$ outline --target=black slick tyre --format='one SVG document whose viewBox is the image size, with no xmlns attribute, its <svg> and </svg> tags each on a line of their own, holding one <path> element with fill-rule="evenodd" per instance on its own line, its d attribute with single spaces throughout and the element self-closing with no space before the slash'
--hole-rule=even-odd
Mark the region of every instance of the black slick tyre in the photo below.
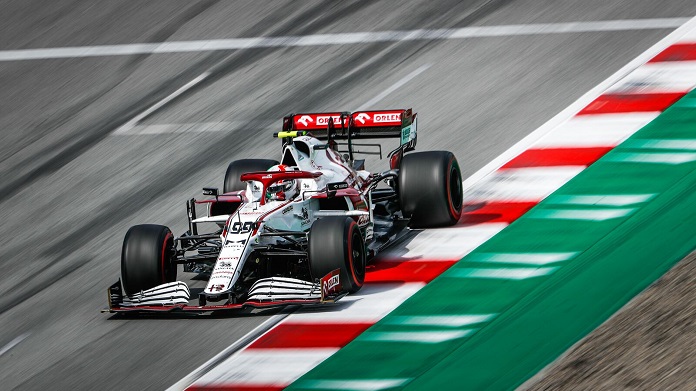
<svg viewBox="0 0 696 391">
<path fill-rule="evenodd" d="M 403 157 L 401 162 L 398 180 L 398 192 L 402 211 L 405 217 L 411 217 L 410 226 L 416 228 L 424 228 L 454 225 L 461 218 L 463 198 L 462 177 L 456 157 L 449 151 L 428 151 L 408 154 Z"/>
<path fill-rule="evenodd" d="M 165 226 L 150 224 L 132 226 L 126 234 L 123 243 L 121 261 L 121 274 L 123 287 L 127 295 L 132 295 L 165 283 L 175 281 L 177 270 L 174 260 L 175 252 L 174 237 L 171 231 Z"/>
<path fill-rule="evenodd" d="M 246 189 L 246 183 L 240 180 L 241 175 L 245 173 L 252 172 L 265 171 L 275 165 L 279 164 L 278 161 L 267 159 L 241 159 L 231 162 L 228 166 L 225 176 L 223 188 L 224 193 L 243 190 Z"/>
<path fill-rule="evenodd" d="M 340 269 L 340 281 L 345 292 L 355 293 L 363 286 L 365 275 L 366 259 L 364 241 L 358 225 L 352 218 L 339 216 L 331 216 L 316 220 L 311 227 L 309 235 L 309 261 L 313 278 L 321 278 L 335 269 Z"/>
</svg>

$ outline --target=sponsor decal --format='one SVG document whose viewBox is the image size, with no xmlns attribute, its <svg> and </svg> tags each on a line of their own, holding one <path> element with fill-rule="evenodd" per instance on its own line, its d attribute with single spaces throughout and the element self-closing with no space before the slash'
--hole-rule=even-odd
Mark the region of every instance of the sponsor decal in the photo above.
<svg viewBox="0 0 696 391">
<path fill-rule="evenodd" d="M 215 291 L 218 292 L 222 291 L 224 289 L 224 285 L 220 284 L 215 284 L 217 285 L 212 285 L 209 290 L 211 292 Z"/>
<path fill-rule="evenodd" d="M 416 119 L 414 119 L 412 123 L 408 125 L 403 127 L 401 131 L 401 139 L 400 141 L 402 145 L 412 141 L 416 139 L 417 123 Z M 399 154 L 395 155 L 393 156 L 399 156 L 397 155 Z"/>
<path fill-rule="evenodd" d="M 304 127 L 308 126 L 310 122 L 314 122 L 314 121 L 312 117 L 307 115 L 302 115 L 297 122 L 302 124 Z"/>
<path fill-rule="evenodd" d="M 374 230 L 373 225 L 369 224 L 365 229 L 365 237 L 366 241 L 372 240 L 374 236 Z"/>
<path fill-rule="evenodd" d="M 226 240 L 224 247 L 244 247 L 246 240 L 236 241 Z"/>
<path fill-rule="evenodd" d="M 356 223 L 360 226 L 364 225 L 369 223 L 369 216 L 367 215 L 361 215 Z"/>
<path fill-rule="evenodd" d="M 375 123 L 396 122 L 400 122 L 401 120 L 401 113 L 397 112 L 393 113 L 374 114 L 373 121 Z"/>
<path fill-rule="evenodd" d="M 328 125 L 330 119 L 333 119 L 334 124 L 340 127 L 341 119 L 341 115 L 339 114 L 337 115 L 314 115 L 316 116 L 308 115 L 302 115 L 296 120 L 296 124 L 305 127 L 315 127 L 324 126 Z"/>
<path fill-rule="evenodd" d="M 301 216 L 300 216 L 303 221 L 302 223 L 304 224 L 308 224 L 309 222 L 309 215 L 307 209 L 304 207 L 302 207 L 301 212 Z"/>
<path fill-rule="evenodd" d="M 336 182 L 327 184 L 328 191 L 336 191 L 342 189 L 346 189 L 349 187 L 348 183 L 344 182 Z"/>
<path fill-rule="evenodd" d="M 216 188 L 203 188 L 203 195 L 212 195 L 217 196 L 218 194 L 218 189 Z"/>
<path fill-rule="evenodd" d="M 220 275 L 211 276 L 209 282 L 213 282 L 218 281 L 223 282 L 226 284 L 234 274 L 233 272 L 220 272 Z"/>
<path fill-rule="evenodd" d="M 365 120 L 368 120 L 372 118 L 366 113 L 359 113 L 354 119 L 362 124 L 365 124 Z"/>
<path fill-rule="evenodd" d="M 243 234 L 251 232 L 253 226 L 253 222 L 247 221 L 249 222 L 244 222 L 243 224 L 238 221 L 232 225 L 232 226 L 229 231 L 229 233 L 234 234 Z"/>
<path fill-rule="evenodd" d="M 339 115 L 335 115 L 337 116 L 317 116 L 316 119 L 316 124 L 319 125 L 328 125 L 329 121 L 329 119 L 333 118 L 334 125 L 340 125 L 341 120 L 341 116 Z"/>
<path fill-rule="evenodd" d="M 284 215 L 291 212 L 293 209 L 293 207 L 291 206 L 289 206 L 284 209 L 283 209 L 281 213 Z"/>
<path fill-rule="evenodd" d="M 235 273 L 232 271 L 218 271 L 220 272 L 216 272 L 211 275 L 211 280 L 214 279 L 224 280 L 225 282 L 229 280 Z"/>
<path fill-rule="evenodd" d="M 342 286 L 340 280 L 340 269 L 335 269 L 329 273 L 320 280 L 321 292 L 321 300 L 323 301 L 329 297 L 337 294 L 341 292 Z"/>
<path fill-rule="evenodd" d="M 220 277 L 221 277 L 225 275 L 234 275 L 236 271 L 232 270 L 217 270 L 217 269 L 211 274 L 211 278 Z"/>
<path fill-rule="evenodd" d="M 410 125 L 403 128 L 402 127 L 401 136 L 401 144 L 405 144 L 410 141 L 411 125 Z"/>
<path fill-rule="evenodd" d="M 266 174 L 268 175 L 264 175 L 260 178 L 265 179 L 269 179 L 273 178 L 273 175 L 271 174 Z"/>
</svg>

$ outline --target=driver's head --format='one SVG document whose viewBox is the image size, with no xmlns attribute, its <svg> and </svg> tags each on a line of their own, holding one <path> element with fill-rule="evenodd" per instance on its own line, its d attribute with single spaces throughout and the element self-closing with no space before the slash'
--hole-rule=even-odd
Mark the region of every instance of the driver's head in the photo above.
<svg viewBox="0 0 696 391">
<path fill-rule="evenodd" d="M 294 199 L 298 192 L 298 185 L 297 180 L 288 179 L 288 180 L 279 181 L 269 186 L 266 190 L 266 201 L 282 201 Z M 267 171 L 286 171 L 291 169 L 287 166 L 283 165 L 275 165 Z"/>
</svg>

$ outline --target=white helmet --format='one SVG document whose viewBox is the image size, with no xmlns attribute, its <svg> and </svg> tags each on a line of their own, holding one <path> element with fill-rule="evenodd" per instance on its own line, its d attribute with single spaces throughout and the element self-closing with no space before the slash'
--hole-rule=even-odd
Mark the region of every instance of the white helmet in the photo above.
<svg viewBox="0 0 696 391">
<path fill-rule="evenodd" d="M 293 199 L 298 193 L 299 188 L 297 179 L 287 179 L 285 180 L 279 181 L 267 187 L 266 192 L 266 201 L 284 201 Z M 271 166 L 271 168 L 267 171 L 295 171 L 292 167 L 282 164 Z"/>
</svg>

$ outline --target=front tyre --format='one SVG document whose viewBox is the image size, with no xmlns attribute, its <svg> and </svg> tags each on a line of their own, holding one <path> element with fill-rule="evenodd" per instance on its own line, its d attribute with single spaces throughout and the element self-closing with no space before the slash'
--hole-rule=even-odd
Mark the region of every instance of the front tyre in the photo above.
<svg viewBox="0 0 696 391">
<path fill-rule="evenodd" d="M 406 155 L 402 158 L 398 180 L 399 199 L 404 216 L 412 218 L 409 226 L 423 228 L 454 225 L 461 218 L 463 198 L 462 178 L 460 169 L 456 158 L 450 151 L 426 151 Z"/>
<path fill-rule="evenodd" d="M 311 227 L 309 235 L 309 259 L 312 276 L 316 278 L 321 278 L 335 269 L 340 269 L 340 281 L 345 292 L 356 293 L 364 284 L 366 261 L 364 241 L 360 230 L 354 219 L 347 217 L 331 216 L 316 220 Z"/>
<path fill-rule="evenodd" d="M 165 226 L 150 224 L 132 226 L 126 234 L 123 243 L 121 261 L 121 274 L 123 287 L 127 295 L 132 295 L 165 283 L 176 281 L 177 268 L 174 261 L 175 255 L 174 237 L 171 231 Z"/>
</svg>

